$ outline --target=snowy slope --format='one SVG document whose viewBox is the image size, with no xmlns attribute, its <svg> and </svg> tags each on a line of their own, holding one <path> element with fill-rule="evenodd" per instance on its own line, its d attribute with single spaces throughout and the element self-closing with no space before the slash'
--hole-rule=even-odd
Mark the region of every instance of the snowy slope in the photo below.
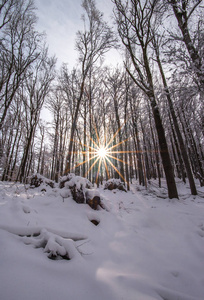
<svg viewBox="0 0 204 300">
<path fill-rule="evenodd" d="M 54 300 L 58 299 L 63 300 L 151 300 L 155 299 L 176 300 L 204 300 L 204 198 L 198 196 L 194 197 L 189 195 L 189 190 L 180 182 L 180 201 L 165 199 L 156 196 L 157 190 L 153 188 L 148 192 L 144 190 L 138 190 L 136 184 L 132 185 L 130 192 L 99 190 L 108 211 L 102 210 L 94 211 L 88 205 L 75 203 L 71 197 L 63 199 L 61 194 L 63 190 L 47 188 L 47 192 L 42 192 L 40 187 L 35 189 L 25 189 L 24 185 L 16 184 L 0 183 L 0 300 Z M 99 222 L 97 226 L 93 224 L 91 220 Z M 54 255 L 58 255 L 56 260 L 50 259 Z"/>
</svg>

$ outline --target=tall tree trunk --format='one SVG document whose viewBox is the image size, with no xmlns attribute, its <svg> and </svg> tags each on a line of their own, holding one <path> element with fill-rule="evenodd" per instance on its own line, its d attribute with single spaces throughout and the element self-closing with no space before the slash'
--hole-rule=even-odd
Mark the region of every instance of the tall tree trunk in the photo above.
<svg viewBox="0 0 204 300">
<path fill-rule="evenodd" d="M 157 144 L 155 140 L 153 129 L 152 119 L 151 116 L 150 111 L 149 109 L 149 114 L 150 128 L 152 139 L 154 147 L 154 151 L 155 155 L 156 163 L 157 172 L 158 180 L 159 187 L 161 187 L 161 177 L 160 164 L 159 160 L 160 161 L 158 150 L 158 148 Z"/>
<path fill-rule="evenodd" d="M 117 125 L 119 132 L 118 134 L 119 138 L 119 144 L 120 142 L 119 149 L 120 150 L 119 157 L 119 171 L 121 175 L 120 178 L 121 176 L 122 181 L 124 181 L 124 173 L 123 156 L 123 149 L 122 142 L 121 127 L 119 114 L 118 109 L 118 103 L 116 97 L 116 95 L 114 95 L 114 104 L 116 119 Z"/>
<path fill-rule="evenodd" d="M 175 181 L 174 177 L 174 173 L 170 158 L 167 144 L 164 130 L 159 111 L 159 109 L 154 96 L 153 94 L 150 94 L 149 97 L 151 100 L 151 105 L 154 118 L 155 122 L 155 125 L 157 132 L 159 142 L 160 152 L 161 157 L 165 175 L 167 183 L 169 197 L 170 199 L 174 198 L 178 198 L 178 195 Z"/>
<path fill-rule="evenodd" d="M 69 144 L 67 157 L 66 160 L 66 164 L 64 173 L 66 174 L 70 172 L 71 168 L 71 160 L 72 152 L 74 141 L 74 135 L 75 133 L 77 120 L 80 106 L 84 91 L 85 77 L 85 75 L 82 79 L 82 81 L 80 89 L 80 94 L 77 103 L 76 109 L 74 115 L 73 121 L 71 127 L 70 140 Z"/>
<path fill-rule="evenodd" d="M 22 132 L 23 131 L 21 127 L 20 132 L 17 143 L 15 151 L 14 161 L 13 162 L 10 174 L 10 178 L 9 180 L 10 182 L 13 178 L 13 175 L 16 165 L 19 148 L 19 145 L 21 140 Z"/>
<path fill-rule="evenodd" d="M 128 165 L 129 165 L 128 162 L 128 149 L 127 140 L 125 143 L 125 172 L 126 176 L 124 177 L 126 177 L 127 189 L 130 190 L 129 172 Z M 124 120 L 125 126 L 125 135 L 126 139 L 128 138 L 128 134 L 127 121 L 127 114 L 128 98 L 128 90 L 129 90 L 127 82 L 127 75 L 125 79 L 126 87 L 126 91 L 125 108 Z"/>
<path fill-rule="evenodd" d="M 26 170 L 26 166 L 28 158 L 30 147 L 32 142 L 33 134 L 35 130 L 34 129 L 34 125 L 32 125 L 30 131 L 29 135 L 27 139 L 26 146 L 25 146 L 23 155 L 19 171 L 19 173 L 16 180 L 20 180 L 20 182 L 23 182 L 24 181 L 24 177 Z"/>
<path fill-rule="evenodd" d="M 44 127 L 42 127 L 41 136 L 41 140 L 40 151 L 38 160 L 37 173 L 41 172 L 40 171 L 40 166 L 42 154 L 43 149 L 44 135 Z"/>
<path fill-rule="evenodd" d="M 87 127 L 87 119 L 86 121 L 87 115 L 87 105 L 85 100 L 84 103 L 84 129 L 83 144 L 84 144 L 83 147 L 83 163 L 82 176 L 85 177 L 86 171 L 86 162 L 85 164 L 86 158 L 86 154 L 88 150 L 86 145 L 87 141 L 86 139 L 87 131 L 86 133 Z"/>
<path fill-rule="evenodd" d="M 193 63 L 194 67 L 193 69 L 195 72 L 199 81 L 201 92 L 202 98 L 203 100 L 204 86 L 204 74 L 202 61 L 202 57 L 200 56 L 198 51 L 194 45 L 194 42 L 191 37 L 190 34 L 188 26 L 189 22 L 188 21 L 189 17 L 187 12 L 188 2 L 189 1 L 184 0 L 180 1 L 174 0 L 170 0 L 174 13 L 178 23 L 178 27 L 180 28 L 182 35 L 183 39 L 182 40 L 185 44 L 186 48 Z M 202 1 L 198 0 L 197 3 L 195 0 L 194 8 L 192 8 L 192 12 L 193 11 L 195 7 L 201 3 Z"/>
<path fill-rule="evenodd" d="M 179 145 L 181 150 L 182 157 L 184 162 L 187 174 L 189 181 L 190 186 L 192 195 L 197 195 L 197 192 L 193 176 L 191 169 L 190 162 L 189 164 L 188 156 L 183 139 L 180 131 L 175 112 L 173 105 L 173 102 L 171 98 L 170 92 L 168 88 L 166 80 L 160 59 L 159 54 L 158 48 L 155 44 L 155 49 L 157 60 L 158 65 L 162 79 L 164 88 L 169 106 L 176 133 L 178 138 Z"/>
<path fill-rule="evenodd" d="M 171 116 L 169 115 L 170 122 L 172 134 L 173 135 L 174 145 L 175 145 L 178 158 L 179 162 L 179 172 L 181 173 L 183 182 L 186 183 L 186 173 L 182 157 L 180 149 L 178 143 L 178 137 L 176 135 L 175 130 L 173 126 Z"/>
<path fill-rule="evenodd" d="M 42 157 L 41 163 L 40 174 L 43 175 L 44 175 L 44 171 L 45 161 L 45 145 L 44 147 Z"/>
</svg>

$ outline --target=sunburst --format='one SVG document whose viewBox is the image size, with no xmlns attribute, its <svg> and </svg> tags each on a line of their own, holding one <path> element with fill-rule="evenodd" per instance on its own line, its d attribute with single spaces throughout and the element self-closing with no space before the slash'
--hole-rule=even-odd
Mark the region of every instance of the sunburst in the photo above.
<svg viewBox="0 0 204 300">
<path fill-rule="evenodd" d="M 116 161 L 121 162 L 125 164 L 129 163 L 117 157 L 117 155 L 126 153 L 135 152 L 133 151 L 127 151 L 117 150 L 117 147 L 124 143 L 128 140 L 128 138 L 119 142 L 120 143 L 113 144 L 113 142 L 115 138 L 120 131 L 122 127 L 119 128 L 113 135 L 107 143 L 107 138 L 104 134 L 104 136 L 100 138 L 97 130 L 95 125 L 95 132 L 97 140 L 97 143 L 94 139 L 87 135 L 92 142 L 92 146 L 89 146 L 81 143 L 81 147 L 82 146 L 88 150 L 85 150 L 80 152 L 88 157 L 88 158 L 82 162 L 78 163 L 75 167 L 76 168 L 83 165 L 84 164 L 89 163 L 89 168 L 84 176 L 87 177 L 89 173 L 97 164 L 97 172 L 95 180 L 96 184 L 98 181 L 99 176 L 101 168 L 103 164 L 105 171 L 106 169 L 107 177 L 110 178 L 109 170 L 108 169 L 108 165 L 112 167 L 117 173 L 123 181 L 127 183 L 124 177 L 114 164 L 113 162 Z M 113 155 L 115 154 L 116 156 Z"/>
<path fill-rule="evenodd" d="M 102 158 L 106 157 L 107 153 L 107 152 L 106 148 L 102 147 L 98 149 L 97 152 L 98 156 L 101 158 Z"/>
</svg>

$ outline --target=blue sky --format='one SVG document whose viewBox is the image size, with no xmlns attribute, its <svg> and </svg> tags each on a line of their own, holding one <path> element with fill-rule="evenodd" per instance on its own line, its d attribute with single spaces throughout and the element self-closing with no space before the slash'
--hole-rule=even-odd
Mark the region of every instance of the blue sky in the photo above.
<svg viewBox="0 0 204 300">
<path fill-rule="evenodd" d="M 45 31 L 47 35 L 47 42 L 49 46 L 49 50 L 51 55 L 55 54 L 58 60 L 57 64 L 59 68 L 63 62 L 68 63 L 68 67 L 71 68 L 76 65 L 77 59 L 77 53 L 75 50 L 75 40 L 77 31 L 83 28 L 83 23 L 81 19 L 81 16 L 84 12 L 81 6 L 81 0 L 35 0 L 35 4 L 37 8 L 38 23 L 37 27 L 40 32 Z M 111 26 L 113 20 L 110 19 L 111 14 L 113 5 L 111 0 L 96 0 L 96 4 L 98 9 L 104 13 L 104 19 L 110 23 Z M 115 51 L 111 51 L 106 57 L 106 64 L 111 64 L 116 65 L 118 60 L 120 60 L 119 54 Z"/>
</svg>

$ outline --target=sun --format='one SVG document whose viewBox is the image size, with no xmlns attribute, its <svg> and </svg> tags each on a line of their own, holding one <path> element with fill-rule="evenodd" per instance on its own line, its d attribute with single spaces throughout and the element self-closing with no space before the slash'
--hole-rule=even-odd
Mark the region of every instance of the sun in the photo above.
<svg viewBox="0 0 204 300">
<path fill-rule="evenodd" d="M 100 147 L 97 151 L 97 155 L 101 158 L 105 158 L 107 154 L 107 150 L 103 147 Z"/>
<path fill-rule="evenodd" d="M 101 173 L 106 172 L 108 178 L 110 178 L 110 175 L 108 166 L 112 167 L 117 174 L 122 178 L 122 180 L 128 184 L 125 179 L 124 176 L 115 165 L 114 162 L 128 164 L 128 162 L 122 159 L 118 155 L 127 153 L 131 153 L 135 151 L 123 151 L 120 147 L 120 150 L 116 150 L 120 145 L 126 142 L 130 138 L 127 138 L 115 144 L 113 141 L 117 135 L 120 131 L 122 127 L 119 128 L 107 142 L 107 136 L 99 136 L 96 126 L 94 126 L 95 132 L 96 140 L 86 134 L 89 137 L 93 144 L 90 147 L 89 145 L 80 143 L 85 149 L 80 152 L 87 158 L 81 162 L 76 165 L 73 169 L 83 165 L 89 162 L 89 166 L 87 171 L 84 175 L 86 178 L 90 172 L 94 169 L 95 175 L 95 182 L 98 183 L 98 180 Z"/>
</svg>

